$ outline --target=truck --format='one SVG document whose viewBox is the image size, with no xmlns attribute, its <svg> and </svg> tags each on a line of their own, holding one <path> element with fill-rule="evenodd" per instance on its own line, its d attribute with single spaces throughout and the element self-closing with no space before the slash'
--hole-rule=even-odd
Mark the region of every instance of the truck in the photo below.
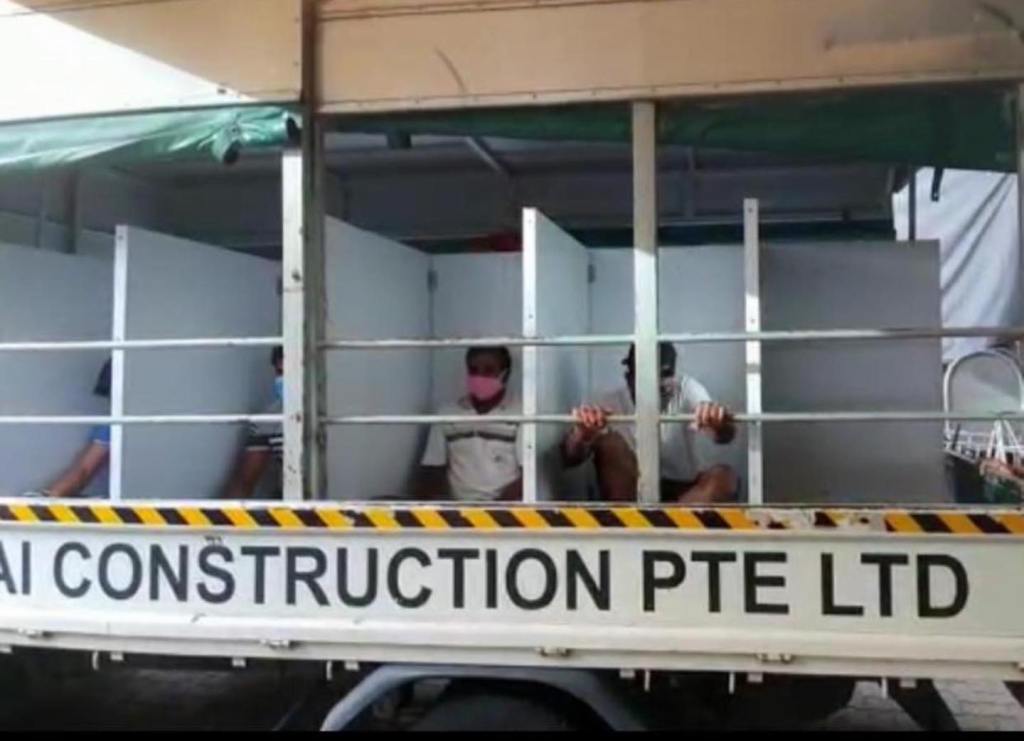
<svg viewBox="0 0 1024 741">
<path fill-rule="evenodd" d="M 940 317 L 940 252 L 935 241 L 895 242 L 889 195 L 923 166 L 1024 174 L 1024 14 L 1010 2 L 797 0 L 153 0 L 135 3 L 18 1 L 0 7 L 8 95 L 0 105 L 0 198 L 5 260 L 0 361 L 8 387 L 0 413 L 5 474 L 0 483 L 0 666 L 12 696 L 49 672 L 197 662 L 236 671 L 268 663 L 315 678 L 323 731 L 365 729 L 386 716 L 403 728 L 445 730 L 639 729 L 810 722 L 846 706 L 858 680 L 874 680 L 925 728 L 956 727 L 932 682 L 948 678 L 1021 683 L 1024 666 L 1024 513 L 1019 498 L 963 503 L 944 485 L 943 448 L 975 461 L 992 450 L 948 440 L 955 422 L 1007 429 L 1024 419 L 1024 406 L 967 412 L 942 406 L 944 338 L 1018 339 L 1021 326 L 947 326 Z M 523 410 L 493 418 L 522 428 L 523 502 L 417 502 L 411 492 L 425 425 L 471 425 L 473 416 L 431 413 L 457 387 L 463 351 L 496 345 L 511 348 Z M 661 425 L 691 424 L 693 415 L 663 415 L 658 400 L 658 342 L 671 342 L 734 409 L 742 434 L 725 458 L 742 480 L 739 503 L 690 508 L 659 501 Z M 636 426 L 639 487 L 633 504 L 597 502 L 585 472 L 565 473 L 552 455 L 576 405 L 617 376 L 618 352 L 636 348 L 636 413 L 615 421 Z M 281 426 L 281 491 L 235 502 L 217 494 L 249 424 Z M 108 482 L 82 500 L 28 498 L 97 424 L 111 427 Z M 283 408 L 266 413 L 267 353 L 283 347 Z M 90 397 L 91 372 L 109 356 L 112 369 L 109 408 Z M 736 167 L 702 173 L 700 161 Z"/>
</svg>

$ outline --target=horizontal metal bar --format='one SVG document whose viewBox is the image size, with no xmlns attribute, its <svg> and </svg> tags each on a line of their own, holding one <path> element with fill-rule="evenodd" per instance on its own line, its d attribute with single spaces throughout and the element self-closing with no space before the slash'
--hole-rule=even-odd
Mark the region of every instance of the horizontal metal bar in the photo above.
<svg viewBox="0 0 1024 741">
<path fill-rule="evenodd" d="M 867 422 L 890 422 L 971 421 L 984 421 L 988 422 L 1000 420 L 1017 421 L 1024 420 L 1024 412 L 1020 411 L 995 414 L 991 413 L 912 411 L 887 411 L 849 412 L 803 412 L 785 413 L 771 412 L 753 415 L 736 414 L 734 419 L 739 423 L 759 422 L 773 424 L 796 423 L 817 423 L 840 422 L 852 423 Z M 681 423 L 694 421 L 694 415 L 665 415 L 662 420 L 668 423 Z"/>
<path fill-rule="evenodd" d="M 180 349 L 228 348 L 247 347 L 267 347 L 280 345 L 283 339 L 279 337 L 243 337 L 236 338 L 165 339 L 155 340 L 101 341 L 36 342 L 0 343 L 0 352 L 43 352 L 66 351 L 111 350 Z"/>
<path fill-rule="evenodd" d="M 29 425 L 124 425 L 221 424 L 225 425 L 250 423 L 257 424 L 283 423 L 283 415 L 151 415 L 114 417 L 108 416 L 20 416 L 0 416 L 0 426 Z"/>
<path fill-rule="evenodd" d="M 800 330 L 785 330 L 753 332 L 718 332 L 662 334 L 659 339 L 680 344 L 690 344 L 757 341 L 769 342 L 870 340 L 896 340 L 975 337 L 1004 338 L 1024 337 L 1024 327 L 957 327 L 953 328 L 892 328 L 870 329 Z"/>
<path fill-rule="evenodd" d="M 459 424 L 479 424 L 483 422 L 490 424 L 574 424 L 575 418 L 570 415 L 482 415 L 475 416 L 456 415 L 362 415 L 354 416 L 329 417 L 322 419 L 322 424 L 329 426 L 374 425 Z M 608 419 L 612 422 L 634 422 L 634 416 L 613 416 Z"/>
<path fill-rule="evenodd" d="M 733 417 L 737 423 L 815 423 L 838 422 L 953 421 L 957 420 L 972 421 L 1024 420 L 1024 411 L 997 414 L 918 411 L 882 411 L 878 412 L 817 412 L 738 414 Z M 329 417 L 322 419 L 321 423 L 328 426 L 444 424 L 461 425 L 478 424 L 482 422 L 508 424 L 573 424 L 576 420 L 572 415 L 492 415 L 478 416 L 456 415 L 368 415 Z M 661 422 L 669 424 L 689 423 L 695 421 L 695 415 L 661 415 Z M 612 423 L 635 423 L 635 417 L 630 415 L 613 415 L 607 419 Z"/>
<path fill-rule="evenodd" d="M 1024 327 L 902 328 L 815 330 L 786 330 L 751 332 L 716 332 L 662 333 L 658 339 L 679 344 L 701 344 L 760 341 L 765 342 L 877 340 L 896 340 L 975 337 L 1006 338 L 1024 337 Z M 628 345 L 634 341 L 634 335 L 582 335 L 532 338 L 512 337 L 422 339 L 338 340 L 327 341 L 320 346 L 325 350 L 380 350 L 461 348 L 495 346 L 520 347 L 549 346 L 607 346 Z"/>
<path fill-rule="evenodd" d="M 435 349 L 505 346 L 510 347 L 561 346 L 602 346 L 629 345 L 633 340 L 633 335 L 583 335 L 545 338 L 503 337 L 472 338 L 416 339 L 348 340 L 333 340 L 322 343 L 321 348 L 328 351 L 349 350 L 371 350 Z"/>
</svg>

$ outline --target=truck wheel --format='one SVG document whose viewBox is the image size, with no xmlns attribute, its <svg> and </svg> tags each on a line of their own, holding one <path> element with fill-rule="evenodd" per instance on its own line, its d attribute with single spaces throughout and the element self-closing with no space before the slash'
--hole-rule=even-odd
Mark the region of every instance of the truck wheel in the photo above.
<svg viewBox="0 0 1024 741">
<path fill-rule="evenodd" d="M 410 725 L 409 730 L 416 731 L 571 731 L 581 729 L 570 712 L 560 712 L 547 704 L 527 696 L 495 690 L 467 690 L 446 693 L 418 720 Z"/>
<path fill-rule="evenodd" d="M 15 710 L 31 696 L 32 686 L 31 676 L 21 662 L 12 660 L 0 661 L 0 714 L 6 714 Z"/>
</svg>

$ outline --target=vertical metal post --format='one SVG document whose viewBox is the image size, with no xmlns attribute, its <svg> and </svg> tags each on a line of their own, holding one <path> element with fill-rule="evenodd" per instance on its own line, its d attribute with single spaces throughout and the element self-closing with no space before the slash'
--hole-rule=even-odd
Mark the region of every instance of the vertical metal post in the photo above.
<svg viewBox="0 0 1024 741">
<path fill-rule="evenodd" d="M 908 182 L 908 241 L 915 241 L 917 237 L 917 172 L 916 168 L 911 167 Z"/>
<path fill-rule="evenodd" d="M 538 336 L 537 249 L 537 210 L 526 208 L 522 214 L 523 256 L 523 336 L 530 338 Z M 538 469 L 537 452 L 537 426 L 534 422 L 523 425 L 523 461 L 523 502 L 532 503 L 537 502 Z M 534 415 L 539 413 L 539 388 L 538 383 L 541 348 L 534 346 L 523 347 L 523 414 Z"/>
<path fill-rule="evenodd" d="M 302 146 L 285 150 L 282 159 L 283 252 L 282 263 L 282 316 L 284 347 L 284 496 L 286 500 L 296 501 L 325 495 L 324 440 L 320 432 L 319 420 L 323 412 L 323 379 L 320 342 L 324 318 L 322 224 L 322 207 L 317 170 L 322 162 L 320 157 L 322 133 L 313 121 L 306 118 Z"/>
<path fill-rule="evenodd" d="M 761 332 L 760 273 L 759 204 L 758 199 L 745 199 L 744 205 L 745 316 L 745 327 L 747 332 Z M 764 504 L 763 479 L 763 430 L 761 422 L 748 425 L 748 503 L 754 505 Z M 746 401 L 748 414 L 760 414 L 762 410 L 762 349 L 760 341 L 746 342 Z"/>
<path fill-rule="evenodd" d="M 126 226 L 117 226 L 115 234 L 115 249 L 112 318 L 112 341 L 121 342 L 127 339 L 128 251 Z M 123 500 L 123 436 L 124 428 L 120 425 L 112 425 L 109 466 L 109 499 L 116 502 Z M 111 382 L 110 415 L 116 417 L 125 416 L 125 350 L 114 350 L 111 354 Z"/>
<path fill-rule="evenodd" d="M 1016 126 L 1017 181 L 1018 211 L 1018 223 L 1019 257 L 1021 264 L 1018 269 L 1018 305 L 1024 311 L 1024 82 L 1017 87 Z M 1017 344 L 1019 356 L 1021 344 L 1018 339 Z"/>
<path fill-rule="evenodd" d="M 645 503 L 657 503 L 660 498 L 660 411 L 658 340 L 658 287 L 656 127 L 656 108 L 654 102 L 635 102 L 632 106 L 634 233 L 634 277 L 636 368 L 636 433 L 639 474 L 638 499 Z"/>
<path fill-rule="evenodd" d="M 300 145 L 286 150 L 282 157 L 282 318 L 284 361 L 283 435 L 284 439 L 283 485 L 285 500 L 294 501 L 326 497 L 327 492 L 325 457 L 326 438 L 319 422 L 326 410 L 326 384 L 321 344 L 326 319 L 323 238 L 325 166 L 323 155 L 323 129 L 316 115 L 316 0 L 302 0 L 302 57 L 303 91 L 302 135 Z"/>
<path fill-rule="evenodd" d="M 305 499 L 306 483 L 306 443 L 304 410 L 306 393 L 305 360 L 305 256 L 304 211 L 305 160 L 302 149 L 287 149 L 282 157 L 283 234 L 282 277 L 282 318 L 284 363 L 283 434 L 283 498 L 289 501 Z"/>
<path fill-rule="evenodd" d="M 326 337 L 327 315 L 326 274 L 326 256 L 324 243 L 325 217 L 324 197 L 326 178 L 326 168 L 323 127 L 321 121 L 315 121 L 312 128 L 313 136 L 310 154 L 310 178 L 306 216 L 308 237 L 306 247 L 306 371 L 307 394 L 306 404 L 307 426 L 307 438 L 310 442 L 307 460 L 310 493 L 313 499 L 325 499 L 328 493 L 327 482 L 327 431 L 319 422 L 327 413 L 327 384 L 326 355 L 321 346 Z"/>
</svg>

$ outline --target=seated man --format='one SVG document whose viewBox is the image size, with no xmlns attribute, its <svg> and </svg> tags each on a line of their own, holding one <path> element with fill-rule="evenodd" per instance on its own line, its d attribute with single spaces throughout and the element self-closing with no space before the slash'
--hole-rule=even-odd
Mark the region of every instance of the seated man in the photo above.
<svg viewBox="0 0 1024 741">
<path fill-rule="evenodd" d="M 283 454 L 283 432 L 279 423 L 250 424 L 246 445 L 226 488 L 224 496 L 228 499 L 239 500 L 251 498 L 271 462 L 277 470 L 278 489 L 281 485 L 280 470 Z M 271 363 L 275 372 L 273 391 L 273 399 L 262 414 L 270 415 L 281 414 L 283 407 L 283 351 L 281 347 L 274 347 L 271 356 Z"/>
<path fill-rule="evenodd" d="M 111 434 L 110 427 L 106 425 L 97 425 L 90 430 L 88 443 L 68 470 L 55 482 L 41 491 L 41 495 L 62 498 L 79 497 L 85 489 L 92 481 L 101 469 L 105 467 L 109 459 Z M 109 401 L 111 394 L 111 361 L 107 360 L 97 378 L 93 392 L 97 396 Z"/>
<path fill-rule="evenodd" d="M 470 425 L 436 424 L 431 429 L 416 488 L 417 498 L 426 500 L 451 499 L 462 501 L 519 501 L 522 496 L 521 443 L 520 426 L 513 424 L 487 421 L 487 414 L 512 415 L 521 413 L 520 403 L 509 398 L 508 385 L 512 367 L 511 355 L 506 347 L 471 348 L 466 355 L 467 381 L 467 395 L 456 403 L 439 410 L 442 415 L 480 415 L 480 421 Z"/>
<path fill-rule="evenodd" d="M 661 501 L 689 504 L 708 504 L 735 499 L 738 481 L 730 467 L 721 465 L 703 468 L 699 464 L 695 431 L 706 432 L 718 444 L 728 444 L 734 439 L 736 431 L 732 416 L 726 408 L 713 402 L 707 391 L 697 380 L 684 374 L 676 378 L 676 351 L 670 343 L 661 343 L 659 347 L 661 410 L 663 414 L 695 414 L 697 419 L 693 425 L 667 424 L 661 426 Z M 576 467 L 593 456 L 601 499 L 608 501 L 635 501 L 637 497 L 638 467 L 634 424 L 608 426 L 608 415 L 635 415 L 635 346 L 624 360 L 626 386 L 605 395 L 594 406 L 586 405 L 574 410 L 577 423 L 562 440 L 562 458 L 566 467 Z"/>
</svg>

